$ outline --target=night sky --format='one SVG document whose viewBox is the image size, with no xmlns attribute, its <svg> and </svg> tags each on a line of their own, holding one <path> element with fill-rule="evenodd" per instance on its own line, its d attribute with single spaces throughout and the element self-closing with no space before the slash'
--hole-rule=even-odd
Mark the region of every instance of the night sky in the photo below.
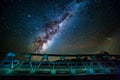
<svg viewBox="0 0 120 80">
<path fill-rule="evenodd" d="M 65 23 L 59 31 L 54 37 L 51 41 L 51 43 L 48 47 L 45 52 L 48 54 L 96 54 L 102 50 L 108 51 L 109 53 L 114 54 L 119 54 L 120 51 L 119 48 L 120 43 L 119 42 L 120 31 L 119 24 L 119 0 L 78 0 L 76 1 L 80 1 L 79 6 L 77 9 L 73 10 L 74 12 L 73 16 Z M 33 48 L 33 41 L 37 35 L 38 36 L 41 33 L 44 28 L 46 23 L 51 21 L 55 19 L 64 14 L 63 11 L 69 9 L 73 9 L 75 0 L 0 0 L 0 51 L 1 55 L 2 53 L 11 51 L 17 53 L 34 53 Z"/>
</svg>

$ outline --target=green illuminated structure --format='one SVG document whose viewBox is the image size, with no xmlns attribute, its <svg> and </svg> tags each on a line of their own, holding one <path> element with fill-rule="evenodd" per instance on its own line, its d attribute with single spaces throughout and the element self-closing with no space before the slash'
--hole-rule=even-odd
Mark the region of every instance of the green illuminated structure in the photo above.
<svg viewBox="0 0 120 80">
<path fill-rule="evenodd" d="M 111 55 L 110 54 L 109 59 L 105 60 L 104 59 L 102 60 L 97 57 L 97 55 L 64 55 L 46 54 L 20 54 L 18 55 L 14 53 L 8 53 L 5 58 L 6 59 L 0 60 L 0 75 L 89 75 L 106 74 L 120 74 L 120 55 Z M 41 58 L 38 60 L 32 60 L 33 55 Z M 18 59 L 15 57 L 23 57 L 22 59 Z M 50 60 L 50 57 L 54 57 L 51 59 L 57 59 L 55 60 Z M 114 56 L 114 60 L 113 58 Z"/>
</svg>

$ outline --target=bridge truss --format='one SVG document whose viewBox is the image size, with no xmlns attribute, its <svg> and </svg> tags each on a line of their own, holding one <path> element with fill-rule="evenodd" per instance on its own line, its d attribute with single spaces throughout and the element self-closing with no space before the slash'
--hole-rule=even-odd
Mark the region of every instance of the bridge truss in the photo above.
<svg viewBox="0 0 120 80">
<path fill-rule="evenodd" d="M 111 74 L 120 74 L 120 55 L 111 55 L 107 56 L 107 59 L 103 59 L 103 60 L 97 58 L 97 56 L 93 54 L 89 55 L 64 55 L 46 54 L 16 54 L 16 55 L 13 53 L 8 53 L 5 58 L 0 60 L 0 75 L 88 75 Z M 33 60 L 33 56 L 35 58 L 37 56 L 36 60 Z M 56 60 L 51 60 L 54 59 Z M 40 59 L 37 59 L 38 58 Z"/>
</svg>

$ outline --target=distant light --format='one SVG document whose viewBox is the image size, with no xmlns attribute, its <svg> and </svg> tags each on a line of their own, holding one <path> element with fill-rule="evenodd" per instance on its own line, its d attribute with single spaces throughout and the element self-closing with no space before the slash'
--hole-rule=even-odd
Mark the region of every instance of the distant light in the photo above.
<svg viewBox="0 0 120 80">
<path fill-rule="evenodd" d="M 9 52 L 8 51 L 7 56 L 12 57 L 16 56 L 15 55 L 13 52 Z"/>
<path fill-rule="evenodd" d="M 113 39 L 110 37 L 108 37 L 107 40 L 111 41 Z"/>
</svg>

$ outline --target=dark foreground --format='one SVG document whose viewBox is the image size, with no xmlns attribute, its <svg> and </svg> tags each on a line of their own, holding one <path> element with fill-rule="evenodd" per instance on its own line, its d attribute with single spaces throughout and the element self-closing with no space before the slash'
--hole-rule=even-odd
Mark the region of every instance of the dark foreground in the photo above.
<svg viewBox="0 0 120 80">
<path fill-rule="evenodd" d="M 25 75 L 17 76 L 0 76 L 0 80 L 120 80 L 120 74 L 108 74 L 106 75 L 82 75 L 78 76 L 80 75 L 74 76 L 44 76 L 46 75 L 42 76 L 23 76 Z"/>
</svg>

